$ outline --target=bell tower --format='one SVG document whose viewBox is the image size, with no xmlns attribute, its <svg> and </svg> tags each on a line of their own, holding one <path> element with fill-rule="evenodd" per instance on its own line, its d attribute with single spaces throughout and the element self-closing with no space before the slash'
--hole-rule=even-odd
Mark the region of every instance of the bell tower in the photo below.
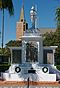
<svg viewBox="0 0 60 88">
<path fill-rule="evenodd" d="M 16 40 L 21 40 L 25 30 L 28 29 L 28 24 L 26 22 L 24 14 L 24 0 L 22 2 L 22 6 L 21 10 L 20 17 L 19 21 L 17 22 L 16 29 Z"/>
</svg>

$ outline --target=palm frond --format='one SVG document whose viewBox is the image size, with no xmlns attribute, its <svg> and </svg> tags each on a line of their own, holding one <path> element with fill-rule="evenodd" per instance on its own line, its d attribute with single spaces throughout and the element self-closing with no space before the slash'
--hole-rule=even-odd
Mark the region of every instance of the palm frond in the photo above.
<svg viewBox="0 0 60 88">
<path fill-rule="evenodd" d="M 0 8 L 3 9 L 8 9 L 10 15 L 13 15 L 14 13 L 14 8 L 12 0 L 0 0 Z"/>
<path fill-rule="evenodd" d="M 2 8 L 2 0 L 0 0 L 0 8 Z"/>
<path fill-rule="evenodd" d="M 6 0 L 7 2 L 7 7 L 10 14 L 11 15 L 15 14 L 14 13 L 14 8 L 12 0 Z"/>
</svg>

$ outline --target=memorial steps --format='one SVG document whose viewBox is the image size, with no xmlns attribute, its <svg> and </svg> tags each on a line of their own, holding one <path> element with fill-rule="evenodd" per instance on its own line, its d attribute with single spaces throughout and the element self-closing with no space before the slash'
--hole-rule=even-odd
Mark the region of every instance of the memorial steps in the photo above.
<svg viewBox="0 0 60 88">
<path fill-rule="evenodd" d="M 48 82 L 42 81 L 44 82 L 40 81 L 42 82 L 37 82 L 29 81 L 29 86 L 50 86 L 54 87 L 55 85 L 56 87 L 59 86 L 60 88 L 60 83 L 58 81 L 54 82 L 50 82 L 46 81 Z M 26 81 L 19 81 L 21 82 L 15 81 L 0 81 L 0 86 L 27 86 L 28 84 L 28 82 Z"/>
</svg>

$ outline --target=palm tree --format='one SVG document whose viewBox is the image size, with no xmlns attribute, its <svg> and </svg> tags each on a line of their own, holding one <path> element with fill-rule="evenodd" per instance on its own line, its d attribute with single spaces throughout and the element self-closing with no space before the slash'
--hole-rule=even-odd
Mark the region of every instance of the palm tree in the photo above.
<svg viewBox="0 0 60 88">
<path fill-rule="evenodd" d="M 2 11 L 2 53 L 3 51 L 4 39 L 4 9 L 8 10 L 11 17 L 11 15 L 14 15 L 14 9 L 12 0 L 0 0 L 0 8 Z"/>
</svg>

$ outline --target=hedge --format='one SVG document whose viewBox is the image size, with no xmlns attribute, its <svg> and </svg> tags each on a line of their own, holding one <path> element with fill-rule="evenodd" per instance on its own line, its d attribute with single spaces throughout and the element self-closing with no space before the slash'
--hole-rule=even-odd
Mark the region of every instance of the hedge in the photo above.
<svg viewBox="0 0 60 88">
<path fill-rule="evenodd" d="M 56 65 L 57 69 L 60 70 L 60 65 Z"/>
<path fill-rule="evenodd" d="M 4 72 L 9 69 L 10 64 L 0 64 L 0 72 Z"/>
</svg>

